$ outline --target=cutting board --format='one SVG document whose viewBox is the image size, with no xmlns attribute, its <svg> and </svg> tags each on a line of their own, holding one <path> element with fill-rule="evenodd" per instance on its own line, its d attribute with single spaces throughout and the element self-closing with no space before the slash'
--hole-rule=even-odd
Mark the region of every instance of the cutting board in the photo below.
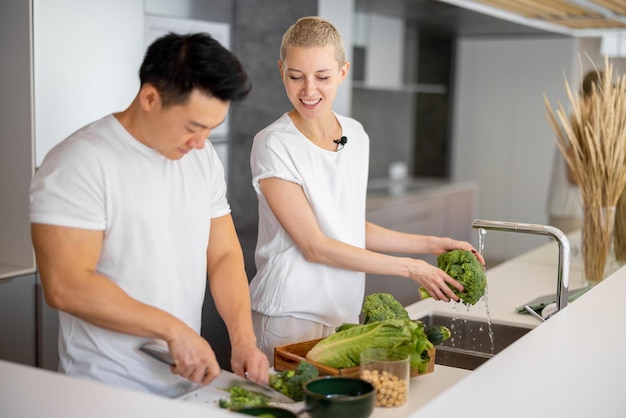
<svg viewBox="0 0 626 418">
<path fill-rule="evenodd" d="M 227 392 L 209 385 L 198 388 L 176 399 L 182 402 L 187 402 L 203 404 L 209 408 L 217 408 L 221 409 L 219 406 L 219 399 L 228 399 L 229 395 Z M 304 403 L 300 402 L 290 403 L 292 404 L 270 402 L 269 405 L 275 406 L 297 412 L 301 411 L 304 407 Z M 309 416 L 308 414 L 303 414 L 300 418 L 305 418 Z"/>
<path fill-rule="evenodd" d="M 223 390 L 207 385 L 198 388 L 176 399 L 180 401 L 185 402 L 201 403 L 216 408 L 220 408 L 218 403 L 220 399 L 229 399 L 229 393 Z"/>
</svg>

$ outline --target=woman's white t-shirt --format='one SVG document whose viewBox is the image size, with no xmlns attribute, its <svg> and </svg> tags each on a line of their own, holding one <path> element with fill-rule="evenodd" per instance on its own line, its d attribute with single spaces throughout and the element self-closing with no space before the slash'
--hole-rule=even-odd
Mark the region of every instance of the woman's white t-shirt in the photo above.
<svg viewBox="0 0 626 418">
<path fill-rule="evenodd" d="M 275 217 L 263 195 L 258 181 L 273 177 L 296 183 L 301 186 L 312 208 L 322 232 L 329 237 L 361 248 L 365 248 L 365 219 L 369 156 L 369 138 L 360 123 L 351 118 L 335 115 L 342 127 L 342 135 L 347 138 L 347 143 L 338 151 L 327 151 L 312 143 L 294 125 L 288 115 L 284 115 L 257 134 L 254 139 L 251 155 L 253 185 L 259 200 L 259 227 L 255 259 L 257 270 L 250 286 L 253 310 L 269 316 L 290 316 L 314 321 L 329 326 L 337 326 L 344 322 L 357 322 L 364 296 L 365 274 L 307 261 Z"/>
</svg>

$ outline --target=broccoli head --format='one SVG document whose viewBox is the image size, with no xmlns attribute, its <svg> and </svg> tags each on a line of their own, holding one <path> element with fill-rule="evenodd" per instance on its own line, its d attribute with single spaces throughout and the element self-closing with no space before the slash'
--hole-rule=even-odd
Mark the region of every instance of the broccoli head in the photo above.
<svg viewBox="0 0 626 418">
<path fill-rule="evenodd" d="M 362 312 L 364 316 L 363 324 L 365 324 L 392 319 L 410 319 L 407 311 L 390 293 L 375 293 L 366 296 L 363 305 Z"/>
<path fill-rule="evenodd" d="M 270 374 L 270 380 L 269 382 L 271 387 L 297 402 L 302 401 L 303 399 L 303 385 L 308 381 L 319 376 L 319 370 L 309 362 L 301 361 L 295 369 L 288 370 L 276 373 L 277 374 Z"/>
<path fill-rule="evenodd" d="M 486 286 L 486 277 L 484 268 L 473 253 L 470 251 L 457 249 L 440 254 L 437 259 L 438 267 L 462 284 L 464 288 L 464 292 L 459 292 L 455 287 L 449 286 L 464 304 L 473 305 L 481 299 L 485 292 Z"/>
</svg>

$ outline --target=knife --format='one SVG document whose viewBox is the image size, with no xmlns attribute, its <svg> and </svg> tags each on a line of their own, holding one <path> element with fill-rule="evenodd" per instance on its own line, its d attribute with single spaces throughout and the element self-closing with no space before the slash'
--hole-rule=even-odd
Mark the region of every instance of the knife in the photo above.
<svg viewBox="0 0 626 418">
<path fill-rule="evenodd" d="M 269 386 L 263 385 L 252 381 L 225 370 L 221 370 L 220 374 L 209 384 L 221 390 L 227 391 L 233 387 L 237 387 L 266 396 L 275 402 L 284 403 L 294 403 L 294 400 L 281 393 Z M 139 349 L 153 358 L 161 362 L 170 366 L 175 366 L 174 362 L 167 348 L 157 343 L 149 342 L 141 345 Z"/>
</svg>

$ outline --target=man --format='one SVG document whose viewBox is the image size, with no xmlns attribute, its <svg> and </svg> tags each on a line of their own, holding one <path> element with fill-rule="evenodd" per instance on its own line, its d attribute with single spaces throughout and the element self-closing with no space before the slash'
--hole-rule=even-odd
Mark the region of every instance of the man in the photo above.
<svg viewBox="0 0 626 418">
<path fill-rule="evenodd" d="M 140 91 L 125 111 L 106 116 L 76 132 L 49 152 L 31 184 L 31 210 L 32 236 L 47 303 L 60 310 L 60 370 L 67 374 L 169 396 L 177 396 L 195 383 L 207 384 L 221 372 L 210 345 L 199 334 L 207 278 L 218 311 L 226 323 L 232 348 L 231 366 L 234 372 L 265 384 L 268 379 L 269 361 L 258 349 L 252 327 L 248 287 L 242 253 L 227 203 L 224 169 L 207 137 L 224 120 L 231 102 L 242 99 L 249 93 L 250 83 L 237 58 L 207 34 L 168 35 L 156 40 L 148 49 L 140 69 Z M 143 342 L 164 340 L 176 364 L 169 370 L 138 351 Z"/>
</svg>

